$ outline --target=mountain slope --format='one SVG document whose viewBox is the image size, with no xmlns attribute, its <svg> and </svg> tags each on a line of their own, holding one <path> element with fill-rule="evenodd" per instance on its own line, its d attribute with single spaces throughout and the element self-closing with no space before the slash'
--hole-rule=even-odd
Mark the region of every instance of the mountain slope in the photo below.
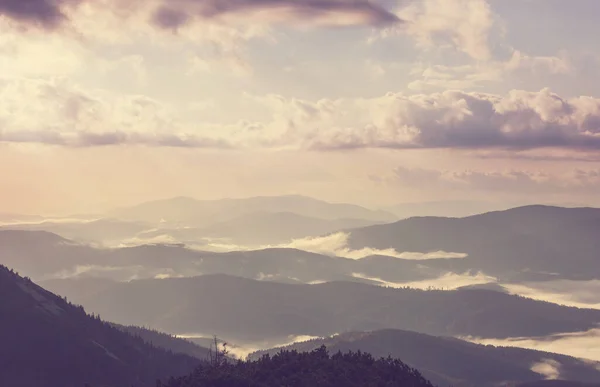
<svg viewBox="0 0 600 387">
<path fill-rule="evenodd" d="M 274 213 L 291 212 L 304 216 L 330 220 L 339 219 L 361 219 L 378 222 L 394 221 L 396 217 L 388 212 L 377 210 L 370 210 L 353 204 L 330 203 L 308 197 L 295 195 L 287 196 L 257 197 L 239 199 L 205 200 L 205 201 L 182 197 L 155 201 L 113 211 L 110 215 L 120 219 L 149 222 L 154 223 L 162 221 L 173 223 L 184 223 L 189 226 L 204 227 L 219 221 L 225 221 L 254 212 L 270 212 Z"/>
<path fill-rule="evenodd" d="M 11 230 L 45 231 L 53 233 L 65 238 L 78 241 L 90 243 L 105 243 L 116 242 L 135 237 L 138 234 L 153 227 L 152 225 L 136 222 L 129 222 L 110 219 L 99 219 L 91 221 L 46 221 L 35 223 L 19 223 L 1 226 L 0 229 Z"/>
<path fill-rule="evenodd" d="M 541 336 L 559 332 L 572 332 L 588 330 L 600 322 L 600 311 L 570 308 L 487 290 L 427 291 L 411 289 L 394 289 L 349 282 L 335 282 L 312 285 L 296 285 L 252 280 L 222 275 L 209 275 L 201 277 L 143 280 L 120 283 L 102 292 L 76 300 L 91 310 L 99 313 L 113 321 L 129 325 L 143 325 L 176 334 L 198 333 L 226 337 L 234 342 L 284 338 L 297 335 L 322 336 L 348 331 L 394 328 L 411 330 L 438 335 L 466 335 L 499 338 L 527 336 Z"/>
<path fill-rule="evenodd" d="M 310 283 L 320 281 L 346 280 L 369 281 L 352 278 L 353 273 L 361 273 L 368 277 L 375 277 L 394 282 L 409 281 L 437 277 L 446 271 L 428 266 L 426 261 L 406 260 L 388 257 L 376 256 L 355 260 L 328 256 L 295 249 L 270 249 L 224 253 L 198 251 L 175 245 L 146 245 L 134 247 L 106 249 L 77 244 L 53 234 L 44 232 L 0 230 L 0 263 L 12 267 L 25 275 L 30 276 L 52 290 L 70 296 L 78 286 L 81 291 L 92 292 L 103 287 L 107 279 L 125 281 L 135 278 L 190 276 L 202 274 L 227 274 L 249 278 L 288 282 Z M 87 281 L 82 285 L 74 279 L 58 280 L 70 277 L 98 277 Z"/>
<path fill-rule="evenodd" d="M 600 382 L 600 363 L 585 361 L 561 355 L 517 348 L 487 346 L 474 344 L 452 338 L 431 336 L 414 332 L 398 330 L 379 330 L 381 331 L 347 333 L 323 339 L 318 339 L 296 344 L 282 348 L 277 348 L 252 354 L 249 358 L 254 359 L 267 353 L 274 354 L 283 349 L 288 350 L 309 351 L 324 345 L 332 352 L 365 351 L 376 357 L 390 356 L 401 359 L 406 363 L 418 369 L 430 380 L 441 385 L 448 385 L 468 387 L 491 387 L 507 381 L 516 382 L 525 382 L 538 381 L 546 376 L 531 370 L 537 364 L 552 364 L 559 370 L 561 378 L 587 382 Z"/>
<path fill-rule="evenodd" d="M 301 215 L 291 212 L 262 212 L 245 214 L 230 220 L 214 224 L 205 229 L 204 235 L 208 237 L 228 238 L 239 244 L 254 245 L 284 243 L 294 239 L 318 236 L 340 230 L 368 226 L 378 222 L 361 219 L 324 219 Z"/>
<path fill-rule="evenodd" d="M 200 360 L 208 360 L 209 354 L 209 349 L 201 346 L 192 342 L 169 334 L 146 328 L 134 326 L 125 326 L 117 324 L 110 324 L 114 327 L 135 337 L 139 337 L 148 343 L 156 347 L 162 348 L 171 352 L 179 354 L 184 354 Z"/>
<path fill-rule="evenodd" d="M 150 386 L 159 378 L 187 373 L 198 364 L 198 360 L 184 355 L 179 355 L 151 346 L 140 339 L 129 335 L 96 318 L 88 316 L 82 308 L 74 306 L 0 265 L 0 345 L 0 385 L 15 387 L 80 387 L 87 383 L 96 386 Z"/>
<path fill-rule="evenodd" d="M 543 206 L 529 206 L 494 212 L 463 218 L 444 218 L 432 217 L 412 218 L 391 224 L 378 225 L 352 230 L 348 243 L 351 248 L 357 249 L 368 247 L 384 249 L 393 248 L 399 251 L 410 251 L 425 252 L 441 250 L 468 254 L 467 258 L 455 260 L 447 260 L 439 264 L 451 269 L 463 270 L 467 267 L 473 269 L 482 270 L 488 274 L 499 276 L 515 275 L 526 272 L 545 274 L 554 273 L 554 276 L 576 279 L 600 278 L 600 266 L 597 261 L 597 252 L 600 248 L 600 209 L 588 208 L 566 208 Z"/>
</svg>

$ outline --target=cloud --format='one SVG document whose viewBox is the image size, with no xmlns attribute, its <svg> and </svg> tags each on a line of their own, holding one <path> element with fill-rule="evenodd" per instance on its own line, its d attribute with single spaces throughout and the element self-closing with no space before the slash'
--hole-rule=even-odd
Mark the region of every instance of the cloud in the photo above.
<svg viewBox="0 0 600 387">
<path fill-rule="evenodd" d="M 292 22 L 303 24 L 344 25 L 382 25 L 399 22 L 397 16 L 376 3 L 366 0 L 178 0 L 174 1 L 162 0 L 111 0 L 103 3 L 103 7 L 108 9 L 121 19 L 128 19 L 132 14 L 148 12 L 148 22 L 159 28 L 174 30 L 192 23 L 216 19 L 223 19 L 230 16 L 249 18 L 269 23 Z M 92 0 L 0 0 L 0 15 L 23 25 L 39 27 L 50 30 L 77 26 L 81 22 L 77 18 L 81 10 L 94 5 Z"/>
<path fill-rule="evenodd" d="M 0 0 L 0 15 L 22 22 L 44 27 L 47 28 L 54 28 L 66 20 L 66 16 L 61 9 L 61 3 L 65 5 L 72 5 L 78 1 L 68 0 L 59 1 L 51 0 Z"/>
<path fill-rule="evenodd" d="M 579 358 L 600 361 L 600 329 L 596 328 L 585 332 L 570 333 L 558 334 L 547 337 L 529 337 L 502 339 L 490 339 L 470 337 L 461 337 L 461 339 L 485 345 L 504 346 L 517 347 L 567 355 Z"/>
<path fill-rule="evenodd" d="M 412 1 L 398 11 L 397 15 L 407 22 L 401 26 L 384 29 L 378 33 L 378 37 L 384 38 L 397 35 L 407 34 L 415 39 L 418 46 L 426 49 L 450 46 L 477 60 L 486 60 L 490 58 L 489 36 L 495 22 L 494 16 L 488 3 L 484 0 L 424 0 L 420 1 Z"/>
<path fill-rule="evenodd" d="M 531 369 L 532 371 L 544 376 L 548 380 L 554 380 L 559 379 L 560 375 L 560 369 L 561 365 L 558 361 L 551 359 L 543 359 L 543 360 L 532 365 Z"/>
<path fill-rule="evenodd" d="M 317 151 L 334 151 L 367 148 L 400 149 L 522 150 L 559 148 L 572 151 L 596 151 L 600 149 L 600 99 L 591 97 L 563 98 L 547 89 L 536 92 L 514 90 L 504 96 L 455 90 L 439 93 L 407 95 L 400 93 L 389 93 L 382 97 L 363 99 L 324 99 L 313 101 L 272 95 L 247 97 L 247 101 L 260 105 L 271 113 L 271 119 L 257 122 L 241 120 L 234 124 L 223 124 L 181 120 L 178 109 L 142 95 L 115 96 L 99 91 L 86 91 L 62 79 L 48 80 L 0 79 L 0 142 L 33 143 L 76 147 L 118 145 L 141 145 L 158 147 L 307 149 Z"/>
<path fill-rule="evenodd" d="M 377 255 L 381 255 L 410 260 L 443 259 L 459 259 L 467 257 L 467 254 L 441 251 L 429 252 L 424 253 L 418 252 L 399 252 L 393 248 L 387 249 L 366 248 L 355 250 L 348 248 L 348 240 L 351 234 L 340 232 L 339 233 L 331 234 L 327 236 L 311 238 L 304 238 L 293 240 L 291 243 L 278 246 L 276 247 L 293 248 L 316 253 L 353 259 L 361 259 L 370 256 Z"/>
<path fill-rule="evenodd" d="M 247 341 L 232 343 L 228 342 L 228 346 L 229 354 L 232 355 L 238 359 L 246 359 L 247 356 L 254 352 L 273 348 L 284 347 L 297 343 L 305 342 L 316 339 L 322 339 L 322 337 L 305 335 L 290 335 L 290 336 L 267 340 L 259 341 Z M 214 336 L 212 335 L 200 333 L 184 333 L 175 335 L 180 338 L 190 340 L 194 340 L 203 339 L 212 340 Z"/>
<path fill-rule="evenodd" d="M 350 249 L 348 246 L 349 233 L 340 232 L 319 237 L 311 237 L 296 239 L 288 243 L 273 245 L 243 246 L 231 244 L 221 241 L 208 241 L 203 245 L 197 247 L 202 250 L 206 250 L 223 252 L 230 251 L 238 251 L 259 250 L 271 248 L 282 248 L 297 249 L 324 255 L 334 256 L 352 259 L 360 259 L 375 255 L 381 255 L 410 260 L 445 259 L 459 259 L 466 258 L 468 254 L 442 251 L 424 252 L 400 252 L 394 249 L 385 249 L 365 248 L 357 250 Z"/>
<path fill-rule="evenodd" d="M 569 306 L 584 308 L 600 309 L 600 280 L 579 281 L 565 280 L 524 283 L 512 284 L 503 284 L 503 287 L 511 293 L 538 300 Z"/>
<path fill-rule="evenodd" d="M 96 95 L 82 90 L 64 80 L 57 79 L 48 81 L 17 79 L 0 83 L 0 142 L 28 144 L 40 144 L 70 147 L 96 147 L 122 145 L 140 145 L 157 147 L 212 148 L 226 149 L 232 147 L 224 137 L 219 138 L 201 134 L 181 131 L 180 125 L 175 118 L 176 114 L 157 101 L 144 96 L 133 95 L 109 99 L 101 95 Z"/>
<path fill-rule="evenodd" d="M 401 283 L 386 281 L 380 278 L 366 276 L 360 273 L 353 273 L 353 277 L 370 280 L 384 286 L 395 288 L 402 288 L 407 287 L 415 289 L 429 289 L 431 288 L 447 290 L 454 290 L 466 286 L 484 284 L 495 282 L 497 279 L 480 272 L 473 274 L 467 272 L 462 274 L 447 273 L 439 277 L 420 281 L 400 282 Z"/>
<path fill-rule="evenodd" d="M 323 150 L 371 148 L 410 149 L 437 148 L 455 148 L 466 149 L 499 148 L 518 150 L 543 148 L 600 149 L 600 126 L 597 121 L 600 116 L 600 100 L 590 97 L 564 99 L 545 88 L 539 92 L 512 91 L 506 96 L 450 90 L 442 93 L 410 95 L 398 93 L 363 102 L 372 109 L 372 122 L 361 129 L 356 128 L 332 129 L 312 141 L 311 148 Z"/>
<path fill-rule="evenodd" d="M 558 56 L 529 56 L 518 50 L 513 50 L 512 55 L 506 61 L 492 60 L 470 64 L 466 64 L 454 66 L 442 65 L 426 65 L 418 62 L 411 71 L 411 75 L 419 77 L 407 85 L 410 90 L 421 91 L 435 89 L 471 89 L 480 88 L 486 84 L 493 83 L 506 82 L 507 77 L 523 73 L 530 77 L 534 75 L 569 74 L 574 70 L 565 52 Z"/>
</svg>

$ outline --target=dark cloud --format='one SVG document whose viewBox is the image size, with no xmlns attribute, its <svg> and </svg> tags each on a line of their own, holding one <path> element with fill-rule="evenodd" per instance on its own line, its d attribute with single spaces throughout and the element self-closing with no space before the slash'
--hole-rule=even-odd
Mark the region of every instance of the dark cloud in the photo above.
<svg viewBox="0 0 600 387">
<path fill-rule="evenodd" d="M 161 28 L 172 29 L 182 26 L 195 19 L 209 19 L 232 14 L 247 14 L 254 11 L 261 11 L 266 17 L 266 21 L 278 22 L 277 11 L 285 11 L 286 19 L 303 23 L 326 16 L 331 16 L 331 24 L 335 24 L 336 18 L 342 18 L 346 15 L 351 15 L 356 18 L 349 24 L 380 25 L 394 23 L 399 21 L 397 16 L 380 5 L 369 0 L 158 0 L 154 2 L 138 0 L 112 0 L 112 4 L 115 10 L 124 7 L 142 12 L 150 4 L 154 9 L 152 19 L 153 24 Z M 0 0 L 0 15 L 23 24 L 53 29 L 58 27 L 68 20 L 66 10 L 71 7 L 94 0 Z M 273 11 L 273 20 L 269 20 L 269 11 Z"/>
<path fill-rule="evenodd" d="M 165 29 L 176 29 L 185 24 L 190 20 L 190 15 L 180 10 L 174 8 L 168 7 L 159 7 L 156 11 L 153 16 L 153 23 L 158 26 Z"/>
<path fill-rule="evenodd" d="M 4 16 L 17 21 L 41 26 L 50 28 L 58 25 L 66 18 L 60 8 L 60 4 L 64 1 L 46 0 L 0 0 L 0 15 Z"/>
<path fill-rule="evenodd" d="M 300 18 L 312 18 L 317 17 L 324 13 L 354 13 L 363 15 L 372 24 L 382 24 L 398 22 L 398 17 L 375 2 L 367 0 L 186 0 L 190 3 L 197 3 L 201 4 L 201 14 L 205 17 L 213 17 L 229 13 L 251 10 L 267 9 L 286 9 L 294 13 Z"/>
</svg>

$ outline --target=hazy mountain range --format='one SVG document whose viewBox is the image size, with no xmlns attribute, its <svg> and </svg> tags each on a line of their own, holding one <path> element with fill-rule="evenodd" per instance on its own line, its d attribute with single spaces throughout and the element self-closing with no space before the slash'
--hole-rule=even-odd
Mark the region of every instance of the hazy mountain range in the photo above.
<svg viewBox="0 0 600 387">
<path fill-rule="evenodd" d="M 381 249 L 393 248 L 398 251 L 448 251 L 466 253 L 468 257 L 458 260 L 444 260 L 437 263 L 452 270 L 476 269 L 495 276 L 510 276 L 526 271 L 538 274 L 576 279 L 589 279 L 600 278 L 600 266 L 597 261 L 600 244 L 600 209 L 588 208 L 568 208 L 541 206 L 526 206 L 503 211 L 487 213 L 464 218 L 421 217 L 404 220 L 391 224 L 379 225 L 353 230 L 348 241 L 349 248 L 358 249 L 366 247 Z"/>
<path fill-rule="evenodd" d="M 332 349 L 369 351 L 375 355 L 393 355 L 422 370 L 434 383 L 486 387 L 509 380 L 547 387 L 559 382 L 539 382 L 540 374 L 591 383 L 600 381 L 596 364 L 559 355 L 525 350 L 486 347 L 440 336 L 465 336 L 484 339 L 536 337 L 592 330 L 600 324 L 600 310 L 572 308 L 511 295 L 512 285 L 537 280 L 547 292 L 557 280 L 579 281 L 600 279 L 597 253 L 600 249 L 600 209 L 528 206 L 459 218 L 415 217 L 398 221 L 390 212 L 369 210 L 359 206 L 326 203 L 301 196 L 203 201 L 183 198 L 154 202 L 119 210 L 94 220 L 22 218 L 19 224 L 4 225 L 0 231 L 0 262 L 113 323 L 106 324 L 3 268 L 5 290 L 26 307 L 4 301 L 3 307 L 25 320 L 24 327 L 65 339 L 68 324 L 80 324 L 67 348 L 105 367 L 115 367 L 88 347 L 88 342 L 128 364 L 138 364 L 113 371 L 124 381 L 186 373 L 207 350 L 170 335 L 199 336 L 218 335 L 235 343 L 289 342 L 296 337 L 341 335 L 297 345 L 304 350 L 325 344 Z M 477 285 L 447 287 L 440 284 L 455 277 L 478 278 Z M 141 345 L 160 352 L 148 359 L 134 354 Z M 427 291 L 407 288 L 420 281 L 438 289 Z M 82 373 L 104 384 L 96 370 L 87 371 L 85 362 Z M 201 250 L 220 244 L 235 251 L 222 252 Z M 181 366 L 172 366 L 173 356 L 187 356 Z M 9 320 L 6 329 L 18 331 L 18 320 Z M 32 309 L 24 318 L 11 308 Z M 160 358 L 163 366 L 153 366 L 153 361 Z M 63 324 L 61 315 L 75 322 Z"/>
<path fill-rule="evenodd" d="M 427 291 L 411 289 L 394 289 L 352 282 L 334 282 L 312 285 L 301 285 L 259 281 L 223 275 L 210 275 L 192 278 L 152 279 L 112 284 L 101 291 L 89 292 L 77 289 L 74 293 L 61 294 L 112 321 L 128 325 L 143 325 L 175 334 L 197 333 L 206 335 L 215 334 L 237 342 L 305 335 L 312 336 L 325 336 L 348 331 L 394 328 L 412 330 L 435 335 L 454 335 L 499 338 L 549 335 L 555 333 L 584 331 L 595 327 L 600 321 L 600 310 L 571 308 L 488 290 Z"/>
<path fill-rule="evenodd" d="M 157 331 L 139 327 L 105 323 L 96 316 L 88 316 L 81 307 L 74 306 L 0 265 L 0 311 L 4 317 L 0 322 L 0 338 L 3 344 L 0 348 L 0 384 L 13 386 L 72 387 L 84 385 L 116 386 L 133 384 L 143 386 L 154 385 L 154 380 L 189 373 L 209 351 L 191 343 Z M 366 352 L 375 356 L 402 358 L 409 366 L 418 368 L 426 377 L 441 386 L 450 383 L 456 387 L 527 386 L 593 387 L 597 385 L 558 381 L 540 381 L 539 378 L 557 378 L 591 382 L 600 380 L 599 367 L 597 363 L 554 354 L 527 350 L 477 345 L 450 338 L 430 336 L 413 332 L 386 329 L 372 332 L 348 332 L 326 339 L 319 339 L 293 345 L 290 349 L 313 352 L 306 354 L 288 352 L 271 358 L 280 365 L 282 361 L 305 362 L 310 358 L 318 362 L 309 367 L 312 373 L 324 365 L 325 360 L 317 348 L 324 345 L 330 353 L 358 351 L 343 358 L 349 361 Z M 213 368 L 201 367 L 186 377 L 173 379 L 165 385 L 179 386 L 183 383 L 203 385 L 200 380 L 217 377 Z M 248 378 L 256 378 L 255 373 L 246 368 L 268 365 L 271 357 L 256 363 L 236 364 L 223 369 L 242 367 Z M 302 377 L 318 378 L 329 377 L 339 381 L 345 376 L 330 373 L 310 376 L 305 369 Z M 228 281 L 240 279 L 212 276 L 209 280 L 225 281 L 227 289 L 236 285 Z M 279 308 L 281 313 L 267 315 L 272 323 L 285 316 L 286 310 Z M 219 297 L 222 304 L 231 305 L 231 298 L 222 292 Z M 404 305 L 403 312 L 420 315 L 418 311 L 409 305 Z M 269 286 L 307 288 L 303 286 L 260 283 Z M 268 292 L 272 297 L 262 301 L 272 302 L 279 292 Z M 249 313 L 237 305 L 239 318 Z M 248 318 L 232 322 L 241 326 L 248 323 Z M 411 378 L 421 378 L 411 371 L 402 377 Z M 148 303 L 155 299 L 149 292 L 144 300 Z M 529 305 L 526 309 L 536 314 L 536 307 Z M 337 362 L 342 358 L 334 356 L 327 360 Z M 360 294 L 350 291 L 350 295 L 364 299 Z M 331 298 L 330 292 L 318 292 L 324 296 Z M 283 374 L 287 379 L 294 376 L 287 371 Z M 423 382 L 414 385 L 430 385 L 422 378 Z M 212 306 L 207 311 L 220 312 Z M 372 361 L 368 354 L 362 361 Z M 536 381 L 531 384 L 519 384 L 526 381 Z M 472 294 L 486 291 L 469 290 Z M 231 369 L 228 374 L 242 372 Z M 266 352 L 275 353 L 281 349 L 274 349 Z M 289 293 L 282 296 L 291 301 Z M 159 299 L 157 310 L 163 308 Z M 241 280 L 242 284 L 253 281 Z M 263 309 L 254 312 L 264 313 Z M 299 305 L 301 311 L 307 311 Z"/>
<path fill-rule="evenodd" d="M 156 223 L 160 222 L 179 223 L 191 226 L 202 227 L 219 222 L 223 222 L 256 212 L 286 213 L 291 212 L 307 217 L 327 220 L 346 219 L 361 219 L 376 222 L 388 222 L 397 219 L 393 214 L 382 210 L 371 210 L 357 205 L 341 203 L 330 203 L 299 195 L 258 197 L 238 199 L 200 200 L 184 197 L 155 201 L 141 204 L 136 206 L 114 210 L 110 215 L 119 219 Z"/>
<path fill-rule="evenodd" d="M 0 216 L 3 229 L 19 230 L 48 231 L 69 239 L 81 242 L 110 245 L 118 245 L 122 243 L 182 242 L 190 244 L 202 244 L 203 240 L 221 239 L 233 244 L 260 245 L 288 242 L 293 239 L 326 234 L 331 232 L 393 221 L 397 219 L 393 214 L 379 210 L 370 210 L 356 205 L 331 203 L 301 196 L 277 196 L 240 199 L 227 199 L 211 201 L 202 201 L 183 197 L 145 203 L 132 207 L 119 209 L 109 213 L 63 218 L 49 218 L 13 215 Z"/>
</svg>

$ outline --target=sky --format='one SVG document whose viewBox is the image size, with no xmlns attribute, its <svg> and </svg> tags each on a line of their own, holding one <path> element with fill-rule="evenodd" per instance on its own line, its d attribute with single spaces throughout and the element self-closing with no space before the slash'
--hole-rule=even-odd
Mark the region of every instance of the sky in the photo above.
<svg viewBox="0 0 600 387">
<path fill-rule="evenodd" d="M 5 0 L 0 2 L 0 212 L 54 214 L 98 211 L 173 196 L 190 196 L 202 199 L 264 195 L 301 194 L 336 202 L 351 202 L 374 207 L 410 202 L 457 200 L 560 203 L 599 205 L 600 177 L 600 50 L 598 46 L 600 1 L 591 0 Z"/>
</svg>

